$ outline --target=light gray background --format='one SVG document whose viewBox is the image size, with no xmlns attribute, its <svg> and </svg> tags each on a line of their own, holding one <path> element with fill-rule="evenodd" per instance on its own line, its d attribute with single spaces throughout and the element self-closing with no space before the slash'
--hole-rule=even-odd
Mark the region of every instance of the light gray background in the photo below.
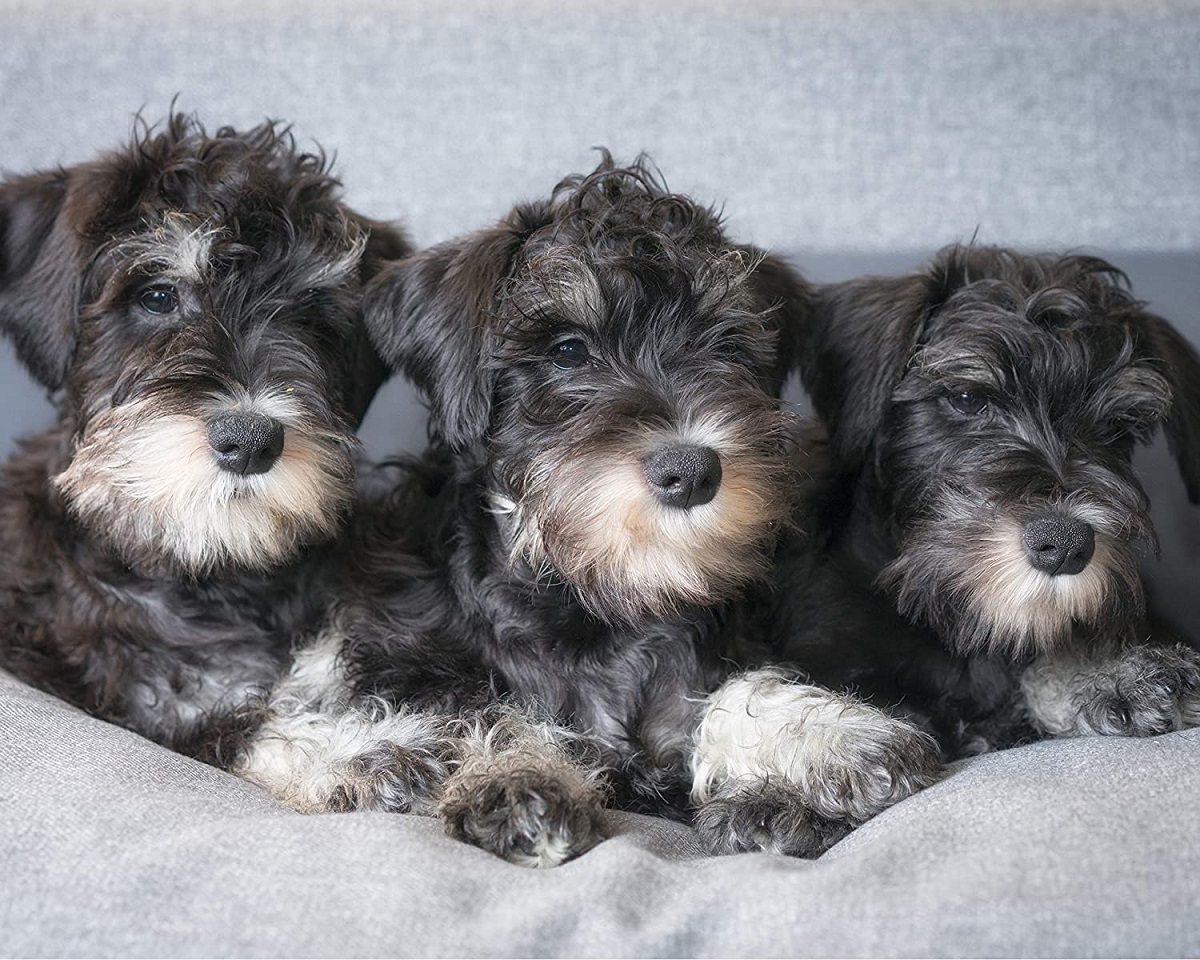
<svg viewBox="0 0 1200 960">
<path fill-rule="evenodd" d="M 75 160 L 125 136 L 131 111 L 160 116 L 173 95 L 214 124 L 282 116 L 338 154 L 351 200 L 378 216 L 405 218 L 422 244 L 443 238 L 499 215 L 518 197 L 540 195 L 558 174 L 588 164 L 590 146 L 605 143 L 622 156 L 648 149 L 679 189 L 726 203 L 733 229 L 746 240 L 787 251 L 920 251 L 980 231 L 981 240 L 1158 251 L 1200 249 L 1200 65 L 1200 16 L 1195 0 L 1004 0 L 825 0 L 677 0 L 643 4 L 625 0 L 457 0 L 451 3 L 309 0 L 108 0 L 102 3 L 0 0 L 0 90 L 4 91 L 3 167 L 19 169 Z"/>
</svg>

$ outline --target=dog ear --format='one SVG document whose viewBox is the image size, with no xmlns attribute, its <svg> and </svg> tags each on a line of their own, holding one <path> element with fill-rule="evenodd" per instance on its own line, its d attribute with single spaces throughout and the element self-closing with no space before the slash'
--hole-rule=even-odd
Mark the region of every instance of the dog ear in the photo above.
<svg viewBox="0 0 1200 960">
<path fill-rule="evenodd" d="M 414 252 L 411 243 L 399 226 L 382 221 L 377 221 L 347 210 L 349 218 L 365 236 L 365 245 L 361 260 L 360 277 L 364 287 L 387 266 Z M 359 425 L 377 392 L 390 373 L 368 335 L 360 331 L 348 348 L 352 356 L 350 363 L 349 391 L 347 399 L 348 408 Z"/>
<path fill-rule="evenodd" d="M 68 174 L 62 172 L 27 175 L 0 184 L 0 331 L 12 338 L 18 356 L 36 380 L 51 390 L 61 387 L 65 379 L 76 342 L 81 266 L 79 243 L 65 225 L 64 209 L 68 192 Z"/>
<path fill-rule="evenodd" d="M 750 247 L 758 261 L 749 279 L 760 309 L 768 313 L 769 320 L 777 334 L 777 366 L 775 374 L 775 396 L 780 395 L 788 377 L 798 364 L 803 340 L 808 333 L 814 308 L 813 290 L 794 268 L 781 258 L 774 255 L 764 255 Z"/>
<path fill-rule="evenodd" d="M 362 261 L 362 279 L 364 283 L 369 282 L 385 265 L 411 255 L 414 251 L 411 241 L 398 225 L 383 221 L 374 220 L 352 212 L 351 217 L 364 232 L 367 238 Z"/>
<path fill-rule="evenodd" d="M 369 287 L 365 307 L 366 326 L 386 365 L 407 375 L 428 399 L 434 430 L 453 447 L 461 449 L 480 441 L 488 431 L 495 375 L 488 354 L 498 294 L 516 256 L 529 232 L 518 215 L 496 226 L 429 249 L 385 268 Z"/>
<path fill-rule="evenodd" d="M 1138 328 L 1150 352 L 1158 358 L 1173 395 L 1171 410 L 1164 424 L 1164 431 L 1180 469 L 1190 501 L 1200 504 L 1200 358 L 1189 342 L 1164 319 L 1146 312 L 1141 312 Z"/>
<path fill-rule="evenodd" d="M 843 468 L 856 469 L 862 465 L 883 422 L 892 395 L 920 341 L 926 319 L 934 306 L 936 279 L 932 271 L 899 277 L 869 277 L 817 287 L 815 306 L 794 347 L 803 384 L 828 431 L 833 455 Z"/>
</svg>

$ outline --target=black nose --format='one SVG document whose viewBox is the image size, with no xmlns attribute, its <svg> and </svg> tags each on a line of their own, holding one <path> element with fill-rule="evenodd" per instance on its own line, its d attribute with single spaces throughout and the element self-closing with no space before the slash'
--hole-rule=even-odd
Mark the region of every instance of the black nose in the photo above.
<svg viewBox="0 0 1200 960">
<path fill-rule="evenodd" d="M 282 452 L 284 445 L 284 426 L 278 421 L 263 414 L 231 414 L 215 418 L 208 423 L 207 434 L 210 445 L 215 452 L 217 462 L 222 469 L 241 475 L 261 474 L 270 470 Z"/>
<path fill-rule="evenodd" d="M 665 505 L 682 509 L 686 509 L 710 502 L 715 496 L 721 482 L 722 472 L 719 456 L 710 448 L 691 445 L 677 445 L 663 448 L 653 453 L 643 461 L 644 473 L 656 498 Z"/>
<path fill-rule="evenodd" d="M 1043 514 L 1027 522 L 1023 528 L 1022 539 L 1031 565 L 1052 576 L 1078 574 L 1088 565 L 1095 551 L 1095 537 L 1093 528 L 1083 521 L 1056 514 Z"/>
</svg>

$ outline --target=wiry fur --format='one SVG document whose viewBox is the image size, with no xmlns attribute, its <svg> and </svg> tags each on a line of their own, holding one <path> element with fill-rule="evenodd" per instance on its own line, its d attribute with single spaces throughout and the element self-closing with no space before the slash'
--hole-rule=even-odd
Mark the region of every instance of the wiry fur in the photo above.
<svg viewBox="0 0 1200 960">
<path fill-rule="evenodd" d="M 589 850 L 606 835 L 604 812 L 606 796 L 596 751 L 577 734 L 514 709 L 492 707 L 459 722 L 458 758 L 453 772 L 445 781 L 437 810 L 451 836 L 488 849 L 512 863 L 536 868 L 557 866 Z"/>
<path fill-rule="evenodd" d="M 1171 632 L 1147 626 L 1137 560 L 1156 545 L 1146 497 L 1131 464 L 1134 446 L 1164 427 L 1194 500 L 1200 489 L 1200 361 L 1184 339 L 1130 296 L 1121 273 L 1101 259 L 1077 256 L 1030 256 L 993 248 L 957 247 L 944 250 L 924 272 L 899 278 L 868 278 L 822 289 L 800 369 L 830 435 L 809 448 L 813 474 L 802 510 L 823 536 L 816 544 L 787 543 L 778 555 L 776 596 L 765 616 L 785 625 L 777 648 L 825 683 L 854 685 L 929 722 L 952 754 L 1002 746 L 1049 732 L 1140 733 L 1193 723 L 1192 691 L 1200 677 L 1195 656 L 1155 646 L 1171 640 Z M 1022 530 L 1041 515 L 1085 522 L 1094 534 L 1095 554 L 1079 572 L 1055 575 L 1036 569 Z M 1094 667 L 1068 670 L 1066 664 L 1081 653 Z M 1087 719 L 1088 711 L 1128 717 L 1120 722 Z M 1022 685 L 1021 674 L 1036 658 L 1038 665 Z"/>
<path fill-rule="evenodd" d="M 209 412 L 173 413 L 154 401 L 138 401 L 101 411 L 87 422 L 68 466 L 50 480 L 83 524 L 105 532 L 113 542 L 125 544 L 128 557 L 143 557 L 150 567 L 158 557 L 167 557 L 190 577 L 230 568 L 271 571 L 295 557 L 305 544 L 332 539 L 352 502 L 354 473 L 345 432 L 322 424 L 289 395 L 277 392 L 206 405 Z M 290 437 L 278 461 L 267 473 L 240 477 L 220 469 L 214 461 L 204 424 L 213 416 L 228 412 L 263 413 L 280 421 Z"/>
<path fill-rule="evenodd" d="M 800 682 L 776 668 L 759 670 L 732 678 L 708 698 L 697 732 L 693 766 L 692 800 L 699 809 L 698 825 L 715 848 L 731 852 L 760 849 L 806 856 L 937 779 L 940 766 L 935 745 L 925 732 L 851 696 Z M 743 802 L 762 810 L 765 797 L 782 812 L 757 823 L 748 822 L 740 808 Z"/>
<path fill-rule="evenodd" d="M 140 129 L 128 147 L 71 168 L 10 179 L 0 186 L 0 325 L 28 369 L 58 400 L 55 426 L 20 446 L 0 478 L 0 664 L 33 683 L 173 747 L 209 757 L 251 717 L 245 706 L 272 684 L 288 655 L 291 637 L 316 621 L 323 607 L 318 569 L 352 502 L 354 430 L 385 372 L 361 325 L 361 286 L 383 260 L 408 251 L 403 237 L 346 209 L 322 157 L 298 151 L 288 132 L 268 123 L 242 134 L 227 128 L 212 134 L 180 114 L 155 129 Z M 219 469 L 207 429 L 220 416 L 253 412 L 283 424 L 283 449 L 269 471 L 242 475 Z"/>
<path fill-rule="evenodd" d="M 636 424 L 596 423 L 591 429 L 604 435 L 586 447 L 580 443 L 548 450 L 526 463 L 518 480 L 498 496 L 504 521 L 512 525 L 512 563 L 525 565 L 547 577 L 560 577 L 572 583 L 580 600 L 602 616 L 647 611 L 668 614 L 688 605 L 702 605 L 735 594 L 745 582 L 765 575 L 769 558 L 763 546 L 786 517 L 778 486 L 789 478 L 785 461 L 772 454 L 786 443 L 783 433 L 753 433 L 753 427 L 772 413 L 765 397 L 758 419 L 741 396 L 727 400 L 728 422 L 653 429 Z M 721 486 L 713 501 L 684 512 L 659 504 L 647 487 L 641 463 L 655 448 L 671 443 L 700 443 L 719 451 L 725 466 Z M 707 384 L 705 400 L 714 407 L 722 403 L 719 387 Z M 732 416 L 740 404 L 745 417 Z"/>
<path fill-rule="evenodd" d="M 906 615 L 922 622 L 952 621 L 955 647 L 966 653 L 983 652 L 1016 658 L 1053 650 L 1070 638 L 1077 626 L 1103 628 L 1119 609 L 1136 613 L 1144 602 L 1137 565 L 1138 545 L 1150 542 L 1145 514 L 1124 513 L 1117 504 L 1093 502 L 1083 490 L 1006 511 L 952 487 L 941 494 L 938 508 L 910 528 L 904 552 L 881 573 L 879 583 L 894 592 L 898 608 Z M 1088 521 L 1096 532 L 1096 551 L 1089 565 L 1077 575 L 1053 577 L 1030 566 L 1021 537 L 1021 520 L 1041 509 Z M 999 454 L 998 446 L 983 455 Z"/>
<path fill-rule="evenodd" d="M 340 613 L 346 641 L 338 657 L 356 694 L 461 726 L 438 807 L 449 833 L 519 863 L 547 867 L 581 853 L 603 837 L 598 770 L 621 808 L 686 816 L 701 699 L 741 665 L 757 663 L 762 648 L 733 625 L 738 597 L 765 574 L 796 488 L 792 419 L 777 402 L 793 334 L 807 315 L 807 288 L 780 262 L 729 242 L 713 213 L 666 189 L 643 163 L 619 169 L 607 157 L 594 174 L 566 179 L 548 201 L 520 206 L 496 226 L 409 258 L 374 280 L 366 315 L 383 356 L 414 379 L 430 401 L 435 443 L 422 464 L 405 464 L 392 501 L 370 499 L 361 512 L 346 603 Z M 683 441 L 705 444 L 720 455 L 722 482 L 710 501 L 684 511 L 653 500 L 641 461 L 651 450 Z M 586 346 L 586 362 L 555 365 L 565 338 Z M 840 834 L 832 831 L 790 850 L 814 855 Z M 709 831 L 716 849 L 730 848 L 718 831 Z"/>
<path fill-rule="evenodd" d="M 1040 729 L 1053 736 L 1101 735 L 1106 736 L 1149 736 L 1200 725 L 1200 652 L 1183 644 L 1160 646 L 1140 644 L 1121 650 L 1090 649 L 1063 651 L 1037 660 L 1021 675 L 1021 689 L 1028 712 Z"/>
<path fill-rule="evenodd" d="M 344 809 L 376 809 L 394 812 L 431 813 L 440 786 L 448 774 L 452 739 L 448 720 L 390 706 L 378 698 L 355 699 L 340 662 L 343 632 L 332 625 L 294 656 L 288 675 L 274 687 L 251 732 L 232 758 L 231 771 L 260 786 L 297 811 L 308 813 Z"/>
</svg>

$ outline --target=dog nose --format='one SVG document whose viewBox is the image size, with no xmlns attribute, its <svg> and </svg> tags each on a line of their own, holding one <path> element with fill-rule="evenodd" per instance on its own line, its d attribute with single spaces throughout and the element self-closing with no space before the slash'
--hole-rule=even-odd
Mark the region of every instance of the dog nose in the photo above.
<svg viewBox="0 0 1200 960">
<path fill-rule="evenodd" d="M 1078 574 L 1088 565 L 1095 551 L 1095 536 L 1093 528 L 1085 522 L 1058 514 L 1043 514 L 1028 521 L 1023 528 L 1022 538 L 1031 565 L 1052 576 Z"/>
<path fill-rule="evenodd" d="M 710 448 L 694 445 L 674 445 L 658 450 L 646 458 L 643 464 L 645 475 L 656 498 L 665 505 L 681 509 L 687 509 L 710 502 L 716 494 L 722 478 L 722 469 L 718 454 Z"/>
<path fill-rule="evenodd" d="M 210 420 L 207 427 L 208 442 L 215 452 L 217 462 L 222 469 L 241 475 L 261 474 L 270 470 L 282 452 L 284 445 L 284 426 L 278 421 L 263 414 L 230 414 Z"/>
</svg>

